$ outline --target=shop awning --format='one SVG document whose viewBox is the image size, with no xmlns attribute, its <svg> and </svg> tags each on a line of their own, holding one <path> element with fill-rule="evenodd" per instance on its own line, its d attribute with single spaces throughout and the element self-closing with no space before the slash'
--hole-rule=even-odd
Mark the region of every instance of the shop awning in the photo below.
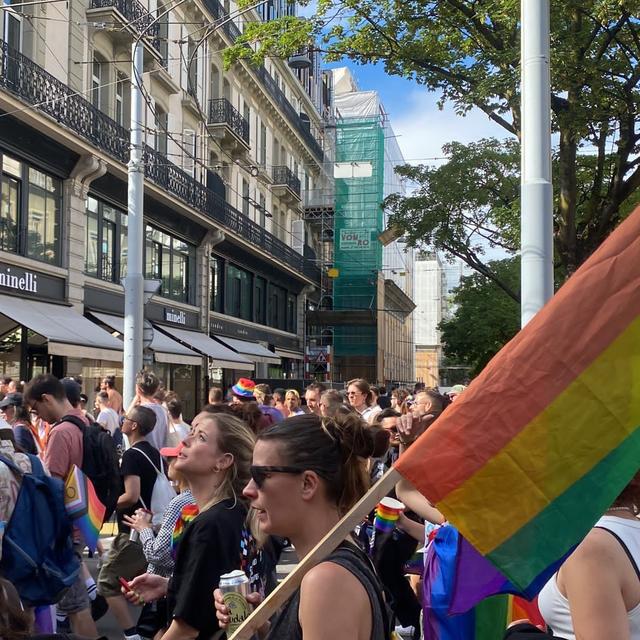
<svg viewBox="0 0 640 640">
<path fill-rule="evenodd" d="M 291 351 L 283 349 L 276 348 L 275 353 L 278 357 L 299 360 L 304 360 L 304 354 L 300 352 Z"/>
<path fill-rule="evenodd" d="M 121 362 L 123 357 L 123 346 L 119 340 L 70 307 L 4 295 L 0 295 L 0 312 L 16 324 L 22 325 L 47 339 L 48 343 L 48 353 L 51 355 Z"/>
<path fill-rule="evenodd" d="M 274 353 L 262 345 L 255 343 L 232 338 L 216 336 L 214 337 L 228 347 L 244 356 L 254 362 L 274 364 L 278 365 L 282 363 L 275 353 Z"/>
<path fill-rule="evenodd" d="M 157 328 L 202 354 L 208 356 L 212 365 L 216 367 L 246 371 L 252 371 L 254 368 L 254 363 L 216 341 L 212 339 L 207 335 L 203 333 L 174 327 L 153 325 Z"/>
<path fill-rule="evenodd" d="M 202 365 L 202 356 L 196 352 L 181 344 L 160 331 L 154 330 L 153 338 L 150 347 L 154 352 L 155 360 L 160 363 L 191 365 Z M 101 322 L 120 334 L 124 335 L 124 318 L 114 315 L 95 312 L 91 312 L 91 315 Z"/>
</svg>

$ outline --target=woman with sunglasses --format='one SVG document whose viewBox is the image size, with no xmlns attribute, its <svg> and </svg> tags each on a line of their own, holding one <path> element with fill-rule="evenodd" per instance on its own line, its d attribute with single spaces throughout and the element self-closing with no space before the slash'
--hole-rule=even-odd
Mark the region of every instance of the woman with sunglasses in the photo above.
<svg viewBox="0 0 640 640">
<path fill-rule="evenodd" d="M 247 516 L 247 508 L 241 492 L 250 479 L 249 470 L 254 442 L 253 435 L 245 424 L 235 416 L 222 413 L 214 414 L 202 412 L 193 420 L 191 433 L 185 440 L 174 464 L 175 470 L 183 475 L 188 483 L 199 512 L 185 529 L 177 549 L 174 572 L 170 579 L 147 573 L 134 579 L 123 591 L 129 601 L 140 604 L 166 596 L 169 627 L 163 638 L 167 640 L 208 640 L 218 629 L 210 595 L 218 585 L 220 575 L 241 567 L 241 542 Z"/>
<path fill-rule="evenodd" d="M 258 436 L 254 451 L 251 479 L 244 492 L 257 516 L 260 534 L 286 537 L 292 542 L 300 559 L 308 554 L 368 489 L 369 484 L 365 461 L 375 451 L 371 431 L 356 413 L 329 418 L 321 418 L 312 414 L 291 418 L 266 430 Z M 350 536 L 321 562 L 307 573 L 299 588 L 285 604 L 269 632 L 269 639 L 276 640 L 326 639 L 337 640 L 381 640 L 387 636 L 386 612 L 378 579 L 368 558 Z M 222 628 L 227 626 L 230 616 L 219 591 L 214 593 L 218 619 Z M 249 599 L 255 604 L 260 600 L 253 593 Z"/>
</svg>

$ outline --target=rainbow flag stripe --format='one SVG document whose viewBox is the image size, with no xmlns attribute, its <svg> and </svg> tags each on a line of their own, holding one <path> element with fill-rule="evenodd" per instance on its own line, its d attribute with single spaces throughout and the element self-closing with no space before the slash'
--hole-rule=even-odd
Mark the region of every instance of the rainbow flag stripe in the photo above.
<svg viewBox="0 0 640 640">
<path fill-rule="evenodd" d="M 447 516 L 465 538 L 519 588 L 525 592 L 541 573 L 565 556 L 582 538 L 638 470 L 640 457 L 640 260 L 640 208 L 633 213 L 581 267 L 531 322 L 493 359 L 478 378 L 398 462 L 395 467 Z"/>
<path fill-rule="evenodd" d="M 179 517 L 176 521 L 172 534 L 170 544 L 172 557 L 175 560 L 180 542 L 185 530 L 186 526 L 198 515 L 199 511 L 196 504 L 189 504 L 184 506 Z"/>
<path fill-rule="evenodd" d="M 105 514 L 105 508 L 98 498 L 91 480 L 74 464 L 65 481 L 65 509 L 82 535 L 85 542 L 93 553 L 96 549 Z"/>
</svg>

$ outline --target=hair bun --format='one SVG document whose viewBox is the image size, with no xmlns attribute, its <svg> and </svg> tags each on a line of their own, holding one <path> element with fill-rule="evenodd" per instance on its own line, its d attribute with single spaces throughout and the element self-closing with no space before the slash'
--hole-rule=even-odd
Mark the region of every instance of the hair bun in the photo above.
<svg viewBox="0 0 640 640">
<path fill-rule="evenodd" d="M 327 430 L 340 446 L 344 460 L 353 455 L 363 458 L 368 458 L 375 454 L 375 439 L 367 424 L 358 414 L 352 412 L 347 415 L 338 413 L 326 423 Z"/>
</svg>

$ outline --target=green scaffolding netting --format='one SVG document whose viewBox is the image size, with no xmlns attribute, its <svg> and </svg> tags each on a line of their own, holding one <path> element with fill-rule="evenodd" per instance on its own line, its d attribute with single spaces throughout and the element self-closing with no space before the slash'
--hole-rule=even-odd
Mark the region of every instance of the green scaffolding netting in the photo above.
<svg viewBox="0 0 640 640">
<path fill-rule="evenodd" d="M 335 252 L 334 265 L 340 272 L 333 285 L 333 305 L 335 310 L 377 310 L 377 274 L 382 266 L 382 246 L 377 238 L 383 229 L 383 213 L 381 205 L 384 195 L 384 127 L 380 117 L 351 118 L 340 121 L 337 127 L 336 160 L 344 173 L 349 174 L 349 163 L 352 168 L 351 175 L 360 177 L 335 178 L 336 196 L 334 226 Z M 335 327 L 334 338 L 335 356 L 359 355 L 363 356 L 376 355 L 376 326 L 346 326 Z M 364 176 L 368 171 L 370 165 L 370 176 Z"/>
</svg>

